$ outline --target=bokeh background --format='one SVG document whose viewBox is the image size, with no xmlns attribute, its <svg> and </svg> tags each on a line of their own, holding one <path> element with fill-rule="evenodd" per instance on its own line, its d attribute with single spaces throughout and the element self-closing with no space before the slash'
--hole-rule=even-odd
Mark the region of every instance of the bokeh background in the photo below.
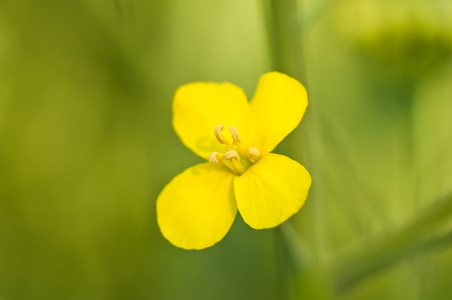
<svg viewBox="0 0 452 300">
<path fill-rule="evenodd" d="M 66 0 L 0 0 L 0 300 L 59 299 L 452 299 L 452 89 L 452 6 L 449 0 L 308 0 L 240 1 Z M 171 127 L 171 102 L 174 91 L 182 84 L 195 81 L 232 82 L 242 87 L 251 99 L 260 74 L 277 69 L 299 79 L 308 89 L 310 105 L 299 127 L 275 150 L 304 164 L 314 179 L 305 207 L 280 228 L 258 231 L 250 229 L 238 215 L 228 235 L 214 247 L 199 251 L 186 251 L 174 247 L 161 236 L 156 222 L 155 201 L 163 186 L 187 167 L 203 161 L 183 146 Z"/>
</svg>

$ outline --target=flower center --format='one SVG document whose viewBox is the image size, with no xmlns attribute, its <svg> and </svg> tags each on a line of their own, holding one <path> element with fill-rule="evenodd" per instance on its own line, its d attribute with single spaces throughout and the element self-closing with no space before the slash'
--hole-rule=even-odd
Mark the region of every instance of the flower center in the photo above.
<svg viewBox="0 0 452 300">
<path fill-rule="evenodd" d="M 233 172 L 239 175 L 243 173 L 250 165 L 254 163 L 259 159 L 260 153 L 258 149 L 251 147 L 245 150 L 240 144 L 242 140 L 235 126 L 229 127 L 230 134 L 232 138 L 232 141 L 224 137 L 222 134 L 224 127 L 223 125 L 217 125 L 214 130 L 215 137 L 220 143 L 226 146 L 226 153 L 214 152 L 209 156 L 209 160 L 214 164 L 221 163 Z"/>
</svg>

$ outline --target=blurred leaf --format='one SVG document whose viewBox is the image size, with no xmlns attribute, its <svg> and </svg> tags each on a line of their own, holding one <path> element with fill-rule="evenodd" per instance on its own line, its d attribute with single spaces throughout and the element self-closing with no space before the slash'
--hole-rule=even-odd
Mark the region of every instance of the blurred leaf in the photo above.
<svg viewBox="0 0 452 300">
<path fill-rule="evenodd" d="M 448 245 L 452 242 L 452 231 L 446 233 L 441 235 L 437 235 L 435 230 L 449 220 L 452 215 L 452 195 L 449 196 L 436 202 L 430 207 L 416 216 L 404 226 L 373 240 L 366 244 L 366 248 L 357 251 L 353 251 L 344 262 L 340 261 L 339 265 L 335 267 L 336 289 L 337 293 L 344 293 L 355 285 L 385 268 L 397 263 L 406 258 L 429 250 L 435 250 Z"/>
</svg>

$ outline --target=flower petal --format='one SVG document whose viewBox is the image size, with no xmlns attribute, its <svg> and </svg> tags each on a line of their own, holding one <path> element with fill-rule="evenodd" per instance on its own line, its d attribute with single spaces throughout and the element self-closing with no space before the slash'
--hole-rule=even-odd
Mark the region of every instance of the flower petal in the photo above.
<svg viewBox="0 0 452 300">
<path fill-rule="evenodd" d="M 233 189 L 233 174 L 223 167 L 209 163 L 203 163 L 190 168 L 177 176 L 163 189 L 157 200 L 157 219 L 162 235 L 175 246 L 186 249 L 202 249 L 213 245 L 222 239 L 226 234 L 234 221 L 237 210 Z"/>
<path fill-rule="evenodd" d="M 254 96 L 251 102 L 251 112 L 253 116 L 253 121 L 248 130 L 254 133 L 252 140 L 251 145 L 263 153 L 271 152 L 289 133 L 297 127 L 303 116 L 308 104 L 307 95 L 306 91 L 302 84 L 293 78 L 281 73 L 276 72 L 272 72 L 261 76 Z"/>
<path fill-rule="evenodd" d="M 212 152 L 216 151 L 220 152 L 223 151 L 223 146 L 215 139 L 214 130 L 217 125 L 225 125 L 224 135 L 229 138 L 228 128 L 234 126 L 241 132 L 245 118 L 249 113 L 249 104 L 245 94 L 241 88 L 229 83 L 221 83 L 199 82 L 181 86 L 176 92 L 173 101 L 173 125 L 176 132 L 186 146 L 200 156 L 207 159 Z"/>
<path fill-rule="evenodd" d="M 243 218 L 247 224 L 256 229 L 271 228 L 277 226 L 285 221 L 299 210 L 303 205 L 307 196 L 311 183 L 311 178 L 307 170 L 301 165 L 295 161 L 285 156 L 270 153 L 263 156 L 242 175 L 234 179 L 235 192 L 238 208 Z"/>
</svg>

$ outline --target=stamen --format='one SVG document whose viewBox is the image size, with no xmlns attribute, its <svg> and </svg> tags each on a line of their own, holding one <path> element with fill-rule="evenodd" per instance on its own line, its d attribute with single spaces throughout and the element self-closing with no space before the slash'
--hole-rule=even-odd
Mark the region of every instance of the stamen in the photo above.
<svg viewBox="0 0 452 300">
<path fill-rule="evenodd" d="M 215 165 L 219 163 L 219 161 L 217 157 L 217 154 L 222 154 L 218 152 L 214 152 L 210 154 L 209 159 L 211 163 Z"/>
<path fill-rule="evenodd" d="M 215 136 L 220 143 L 228 145 L 231 143 L 223 137 L 221 133 L 221 132 L 224 128 L 224 126 L 222 125 L 217 125 L 214 130 L 214 132 Z"/>
<path fill-rule="evenodd" d="M 214 152 L 209 155 L 209 159 L 211 163 L 215 165 L 220 163 L 236 174 L 239 175 L 244 172 L 244 168 L 239 166 L 239 169 L 235 164 L 235 162 L 239 164 L 240 166 L 240 162 L 237 161 L 237 159 L 229 159 L 231 158 L 230 156 L 227 160 L 224 154 L 218 152 Z"/>
<path fill-rule="evenodd" d="M 225 159 L 231 161 L 234 167 L 239 174 L 241 174 L 246 170 L 244 166 L 240 163 L 240 158 L 236 150 L 231 150 L 227 152 L 226 152 L 224 156 Z"/>
<path fill-rule="evenodd" d="M 231 159 L 233 158 L 238 160 L 239 162 L 240 160 L 240 158 L 237 152 L 238 151 L 232 150 L 229 151 L 224 154 L 224 158 L 227 160 Z"/>
<path fill-rule="evenodd" d="M 242 141 L 237 129 L 235 126 L 230 127 L 229 130 L 232 138 L 232 142 L 228 139 L 225 138 L 222 134 L 224 127 L 223 125 L 217 125 L 214 130 L 215 137 L 221 144 L 228 145 L 233 145 L 224 148 L 228 149 L 232 148 L 236 150 L 230 150 L 225 153 L 214 152 L 209 155 L 209 159 L 212 164 L 216 165 L 220 163 L 225 166 L 233 172 L 238 175 L 242 174 L 250 165 L 250 161 L 254 163 L 259 156 L 259 151 L 254 148 L 250 148 L 248 152 L 249 160 L 245 159 L 241 160 L 239 153 L 243 154 L 242 158 L 246 157 L 245 156 L 245 149 L 240 145 L 239 145 Z"/>
<path fill-rule="evenodd" d="M 248 149 L 248 154 L 247 152 L 249 160 L 253 163 L 257 162 L 256 161 L 259 157 L 260 153 L 258 149 L 252 147 Z"/>
<path fill-rule="evenodd" d="M 233 139 L 233 143 L 234 145 L 240 143 L 242 141 L 238 132 L 238 131 L 235 126 L 233 126 L 229 128 L 229 130 Z"/>
</svg>

